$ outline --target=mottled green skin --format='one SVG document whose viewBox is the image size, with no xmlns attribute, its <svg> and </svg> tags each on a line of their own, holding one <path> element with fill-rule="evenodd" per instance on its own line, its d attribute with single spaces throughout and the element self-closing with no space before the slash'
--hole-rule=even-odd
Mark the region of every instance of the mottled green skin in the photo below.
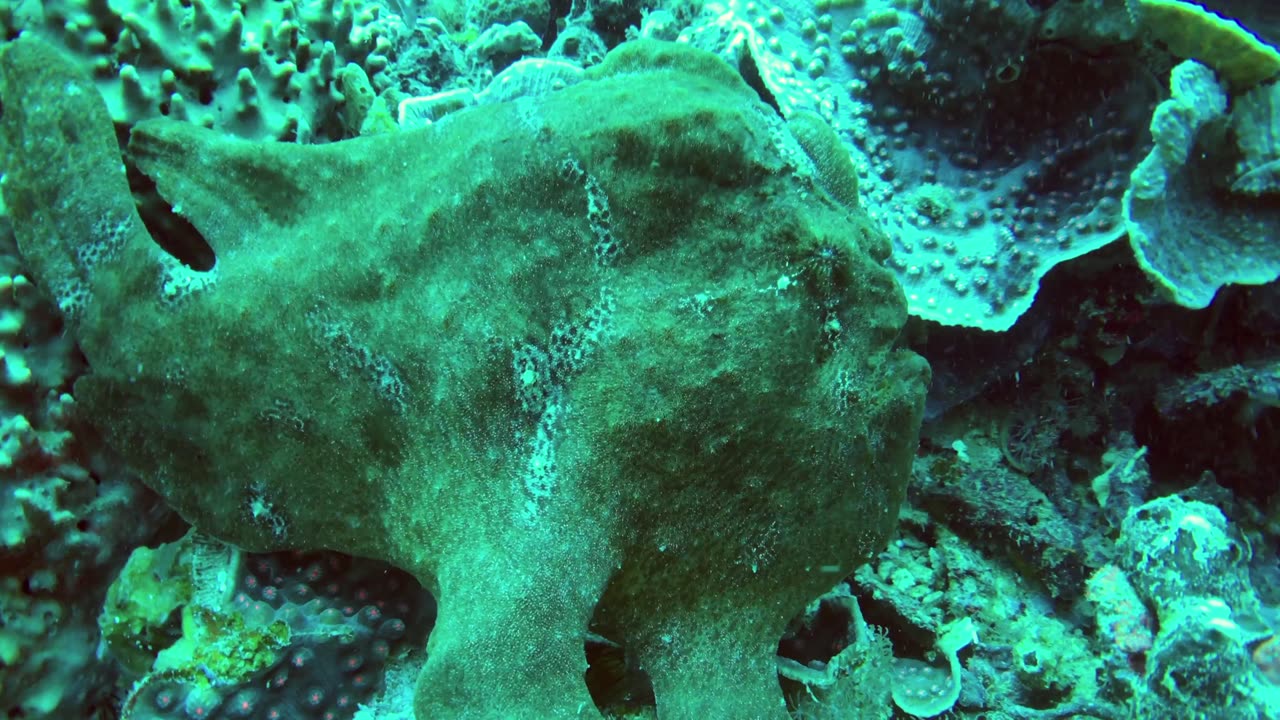
<svg viewBox="0 0 1280 720">
<path fill-rule="evenodd" d="M 79 278 L 91 292 L 69 321 L 93 369 L 74 389 L 88 416 L 154 487 L 201 530 L 251 549 L 324 547 L 384 559 L 415 574 L 438 593 L 441 608 L 417 694 L 419 718 L 597 717 L 583 681 L 583 633 L 592 619 L 651 674 L 662 718 L 784 718 L 773 658 L 785 622 L 886 541 L 904 493 L 929 374 L 922 359 L 891 347 L 906 315 L 902 292 L 881 264 L 888 246 L 856 209 L 835 202 L 786 160 L 799 150 L 737 76 L 712 56 L 671 44 L 631 44 L 615 52 L 586 82 L 538 101 L 476 107 L 425 129 L 314 147 L 232 141 L 198 128 L 160 121 L 137 126 L 129 150 L 166 199 L 195 225 L 217 254 L 216 283 L 172 303 L 160 300 L 160 251 L 134 214 L 102 105 L 41 46 L 20 41 L 0 61 L 9 179 L 5 192 L 25 254 L 41 282 L 56 293 Z M 583 317 L 605 288 L 615 300 L 609 332 L 581 370 L 561 385 L 562 413 L 554 438 L 556 483 L 531 515 L 525 475 L 538 419 L 518 404 L 512 350 L 527 342 L 544 346 L 556 321 Z M 407 389 L 399 406 L 362 373 L 349 371 L 306 320 L 317 309 L 394 367 Z M 584 184 L 560 169 L 572 157 L 606 194 L 621 254 L 608 266 L 595 261 Z M 74 253 L 103 215 L 122 219 L 119 250 L 87 269 Z M 823 331 L 836 318 L 838 338 Z"/>
</svg>

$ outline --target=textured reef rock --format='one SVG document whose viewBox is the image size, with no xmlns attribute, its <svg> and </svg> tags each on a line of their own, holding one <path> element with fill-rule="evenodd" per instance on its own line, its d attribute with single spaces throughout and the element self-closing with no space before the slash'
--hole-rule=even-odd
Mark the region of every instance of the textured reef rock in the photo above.
<svg viewBox="0 0 1280 720">
<path fill-rule="evenodd" d="M 581 84 L 540 99 L 493 104 L 457 113 L 420 130 L 310 147 L 232 140 L 189 124 L 154 119 L 134 128 L 123 165 L 108 113 L 92 85 L 46 45 L 20 39 L 0 57 L 7 201 L 22 250 L 42 286 L 56 298 L 91 367 L 74 392 L 88 419 L 197 528 L 251 550 L 329 548 L 386 561 L 413 574 L 438 595 L 440 612 L 416 695 L 419 717 L 583 718 L 596 713 L 584 683 L 583 633 L 589 628 L 618 641 L 650 675 L 663 717 L 785 718 L 773 657 L 787 621 L 886 541 L 904 493 L 929 373 L 922 359 L 893 347 L 907 311 L 901 290 L 883 264 L 890 248 L 857 208 L 837 201 L 853 184 L 847 165 L 811 157 L 734 73 L 710 55 L 673 45 L 638 43 L 617 50 Z M 829 147 L 808 130 L 807 148 Z"/>
</svg>

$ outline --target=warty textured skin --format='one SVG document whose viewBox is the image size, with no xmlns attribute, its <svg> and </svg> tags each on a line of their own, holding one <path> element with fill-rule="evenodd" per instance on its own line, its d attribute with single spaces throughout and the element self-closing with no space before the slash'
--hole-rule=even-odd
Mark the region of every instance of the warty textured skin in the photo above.
<svg viewBox="0 0 1280 720">
<path fill-rule="evenodd" d="M 420 718 L 546 718 L 595 716 L 584 678 L 583 634 L 589 627 L 620 643 L 651 678 L 663 718 L 784 718 L 773 656 L 787 621 L 887 541 L 905 491 L 929 377 L 925 361 L 893 346 L 906 315 L 902 291 L 883 265 L 888 245 L 859 210 L 832 199 L 816 181 L 812 164 L 781 123 L 719 58 L 680 46 L 641 41 L 618 49 L 582 83 L 534 102 L 520 100 L 461 111 L 427 128 L 316 147 L 252 143 L 166 120 L 138 124 L 129 142 L 135 205 L 105 111 L 88 84 L 37 41 L 18 41 L 0 59 L 8 181 L 4 189 L 24 253 L 41 283 L 62 305 L 92 369 L 74 388 L 87 416 L 155 489 L 199 529 L 248 549 L 327 548 L 388 561 L 432 587 L 441 604 L 416 699 Z"/>
</svg>

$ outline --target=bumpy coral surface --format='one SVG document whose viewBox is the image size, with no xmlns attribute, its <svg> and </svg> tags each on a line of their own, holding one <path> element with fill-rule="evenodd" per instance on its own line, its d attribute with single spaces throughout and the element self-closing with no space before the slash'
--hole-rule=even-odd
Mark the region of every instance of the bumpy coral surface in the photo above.
<svg viewBox="0 0 1280 720">
<path fill-rule="evenodd" d="M 835 128 L 863 174 L 860 191 L 869 214 L 884 228 L 894 246 L 890 266 L 906 290 L 910 314 L 942 324 L 1005 332 L 1028 310 L 1049 270 L 1125 237 L 1127 217 L 1122 201 L 1132 171 L 1151 146 L 1150 116 L 1163 93 L 1158 85 L 1178 58 L 1196 58 L 1215 70 L 1236 96 L 1276 75 L 1279 53 L 1240 25 L 1182 0 L 1030 2 L 1026 0 L 780 0 L 774 4 L 731 0 L 707 4 L 703 16 L 681 35 L 685 41 L 715 51 L 740 69 L 783 116 L 815 109 Z M 1259 263 L 1255 273 L 1224 274 L 1224 281 L 1257 284 L 1275 279 L 1274 261 L 1255 237 L 1274 221 L 1263 204 L 1240 201 L 1227 213 L 1209 212 L 1212 221 L 1238 216 L 1244 228 L 1217 243 Z M 1169 222 L 1174 255 L 1181 255 L 1180 236 L 1204 232 L 1197 218 L 1176 216 Z M 1185 294 L 1176 287 L 1172 299 L 1191 308 L 1204 306 L 1197 287 Z M 1210 162 L 1231 164 L 1233 148 L 1209 148 Z M 1177 192 L 1175 204 L 1193 207 L 1202 202 L 1199 192 Z M 1270 176 L 1273 149 L 1251 164 Z M 1161 283 L 1160 267 L 1149 271 Z"/>
</svg>

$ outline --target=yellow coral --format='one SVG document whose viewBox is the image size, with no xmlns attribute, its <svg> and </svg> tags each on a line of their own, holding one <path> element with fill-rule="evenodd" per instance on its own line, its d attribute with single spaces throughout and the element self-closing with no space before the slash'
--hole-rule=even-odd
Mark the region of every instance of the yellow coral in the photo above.
<svg viewBox="0 0 1280 720">
<path fill-rule="evenodd" d="M 1280 73 L 1280 52 L 1234 21 L 1215 14 L 1197 5 L 1181 0 L 1131 0 L 1131 10 L 1143 28 L 1154 39 L 1161 42 L 1176 56 L 1195 59 L 1212 68 L 1228 83 L 1234 93 L 1240 93 Z"/>
</svg>

